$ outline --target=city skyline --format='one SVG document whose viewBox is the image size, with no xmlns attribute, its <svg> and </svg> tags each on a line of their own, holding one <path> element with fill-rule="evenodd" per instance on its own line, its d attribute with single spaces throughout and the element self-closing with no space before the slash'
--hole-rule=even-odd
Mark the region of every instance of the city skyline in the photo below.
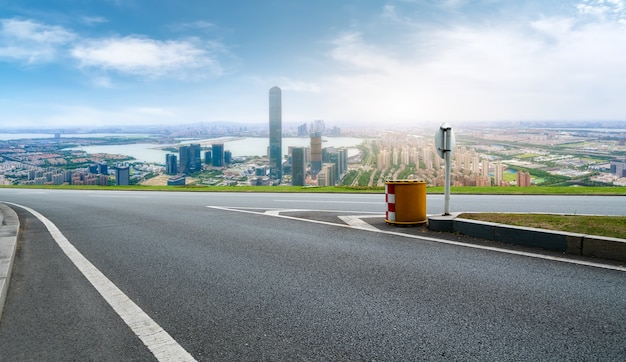
<svg viewBox="0 0 626 362">
<path fill-rule="evenodd" d="M 154 3 L 145 0 L 88 2 L 9 0 L 0 3 L 0 72 L 4 87 L 0 87 L 0 127 L 96 127 L 120 125 L 156 125 L 213 122 L 266 123 L 266 89 L 277 84 L 285 92 L 284 123 L 299 123 L 322 119 L 334 124 L 359 125 L 392 124 L 403 126 L 415 124 L 435 126 L 442 122 L 505 121 L 623 121 L 626 117 L 626 106 L 620 96 L 626 92 L 626 68 L 626 7 L 623 0 L 526 1 L 392 0 L 383 2 L 333 1 L 213 2 L 189 0 L 184 6 L 171 2 Z"/>
</svg>

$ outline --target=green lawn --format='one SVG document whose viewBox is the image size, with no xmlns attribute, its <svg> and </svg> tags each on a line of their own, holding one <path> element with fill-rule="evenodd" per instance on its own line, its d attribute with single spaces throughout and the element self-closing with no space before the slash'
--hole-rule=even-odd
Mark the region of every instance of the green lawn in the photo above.
<svg viewBox="0 0 626 362">
<path fill-rule="evenodd" d="M 626 217 L 614 216 L 595 216 L 573 215 L 533 214 L 482 213 L 463 213 L 458 217 L 468 219 L 512 225 L 578 233 L 592 235 L 612 237 L 626 239 Z"/>
</svg>

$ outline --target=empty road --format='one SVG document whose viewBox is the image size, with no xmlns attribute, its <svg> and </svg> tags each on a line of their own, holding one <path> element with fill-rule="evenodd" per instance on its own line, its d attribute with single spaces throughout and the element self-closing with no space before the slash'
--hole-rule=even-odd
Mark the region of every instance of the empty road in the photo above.
<svg viewBox="0 0 626 362">
<path fill-rule="evenodd" d="M 511 253 L 438 242 L 438 235 L 403 235 L 403 228 L 382 232 L 347 227 L 337 216 L 361 215 L 380 221 L 385 209 L 383 195 L 275 194 L 75 191 L 0 189 L 0 202 L 8 203 L 19 214 L 22 230 L 6 306 L 0 325 L 0 360 L 279 360 L 621 360 L 626 359 L 626 275 L 622 268 L 597 267 Z M 451 211 L 504 211 L 581 213 L 624 215 L 623 199 L 610 197 L 452 196 Z M 428 213 L 442 212 L 443 195 L 428 198 Z"/>
</svg>

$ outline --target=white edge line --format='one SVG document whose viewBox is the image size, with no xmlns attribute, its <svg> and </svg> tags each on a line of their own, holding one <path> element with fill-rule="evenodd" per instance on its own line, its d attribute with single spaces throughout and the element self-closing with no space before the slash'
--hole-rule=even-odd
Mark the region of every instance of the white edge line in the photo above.
<svg viewBox="0 0 626 362">
<path fill-rule="evenodd" d="M 51 221 L 35 210 L 18 204 L 7 203 L 22 208 L 29 212 L 43 223 L 60 248 L 108 303 L 149 349 L 159 361 L 197 361 L 163 329 L 86 258 L 78 251 Z"/>
<path fill-rule="evenodd" d="M 567 263 L 594 267 L 619 271 L 626 272 L 626 267 L 609 265 L 585 261 L 575 260 L 514 250 L 510 250 L 493 247 L 465 243 L 442 239 L 433 238 L 377 229 L 363 228 L 358 228 L 361 230 L 370 231 L 384 234 L 397 236 L 446 244 L 464 247 L 491 251 L 521 256 Z M 206 206 L 209 208 L 220 209 L 220 210 L 271 216 L 287 219 L 314 223 L 338 227 L 353 228 L 352 226 L 348 225 L 316 220 L 306 219 L 283 215 L 266 214 L 242 209 L 214 206 Z"/>
</svg>

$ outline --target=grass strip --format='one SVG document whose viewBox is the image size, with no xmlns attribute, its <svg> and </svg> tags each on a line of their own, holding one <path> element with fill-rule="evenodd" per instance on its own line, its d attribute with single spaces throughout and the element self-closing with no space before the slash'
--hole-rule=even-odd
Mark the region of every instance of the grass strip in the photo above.
<svg viewBox="0 0 626 362">
<path fill-rule="evenodd" d="M 326 187 L 304 186 L 198 186 L 194 185 L 180 186 L 154 186 L 136 185 L 126 186 L 52 185 L 2 185 L 1 188 L 63 189 L 86 190 L 151 191 L 175 191 L 198 192 L 258 192 L 289 193 L 372 193 L 385 194 L 385 187 L 379 186 L 332 186 Z M 482 195 L 581 195 L 626 196 L 626 187 L 541 187 L 537 186 L 529 187 L 468 187 L 451 187 L 451 194 Z M 427 187 L 427 194 L 444 194 L 444 187 Z"/>
<path fill-rule="evenodd" d="M 519 226 L 545 229 L 557 231 L 561 231 L 591 235 L 611 237 L 626 239 L 626 217 L 622 216 L 596 216 L 574 215 L 538 214 L 494 213 L 464 213 L 459 216 L 461 218 Z"/>
</svg>

